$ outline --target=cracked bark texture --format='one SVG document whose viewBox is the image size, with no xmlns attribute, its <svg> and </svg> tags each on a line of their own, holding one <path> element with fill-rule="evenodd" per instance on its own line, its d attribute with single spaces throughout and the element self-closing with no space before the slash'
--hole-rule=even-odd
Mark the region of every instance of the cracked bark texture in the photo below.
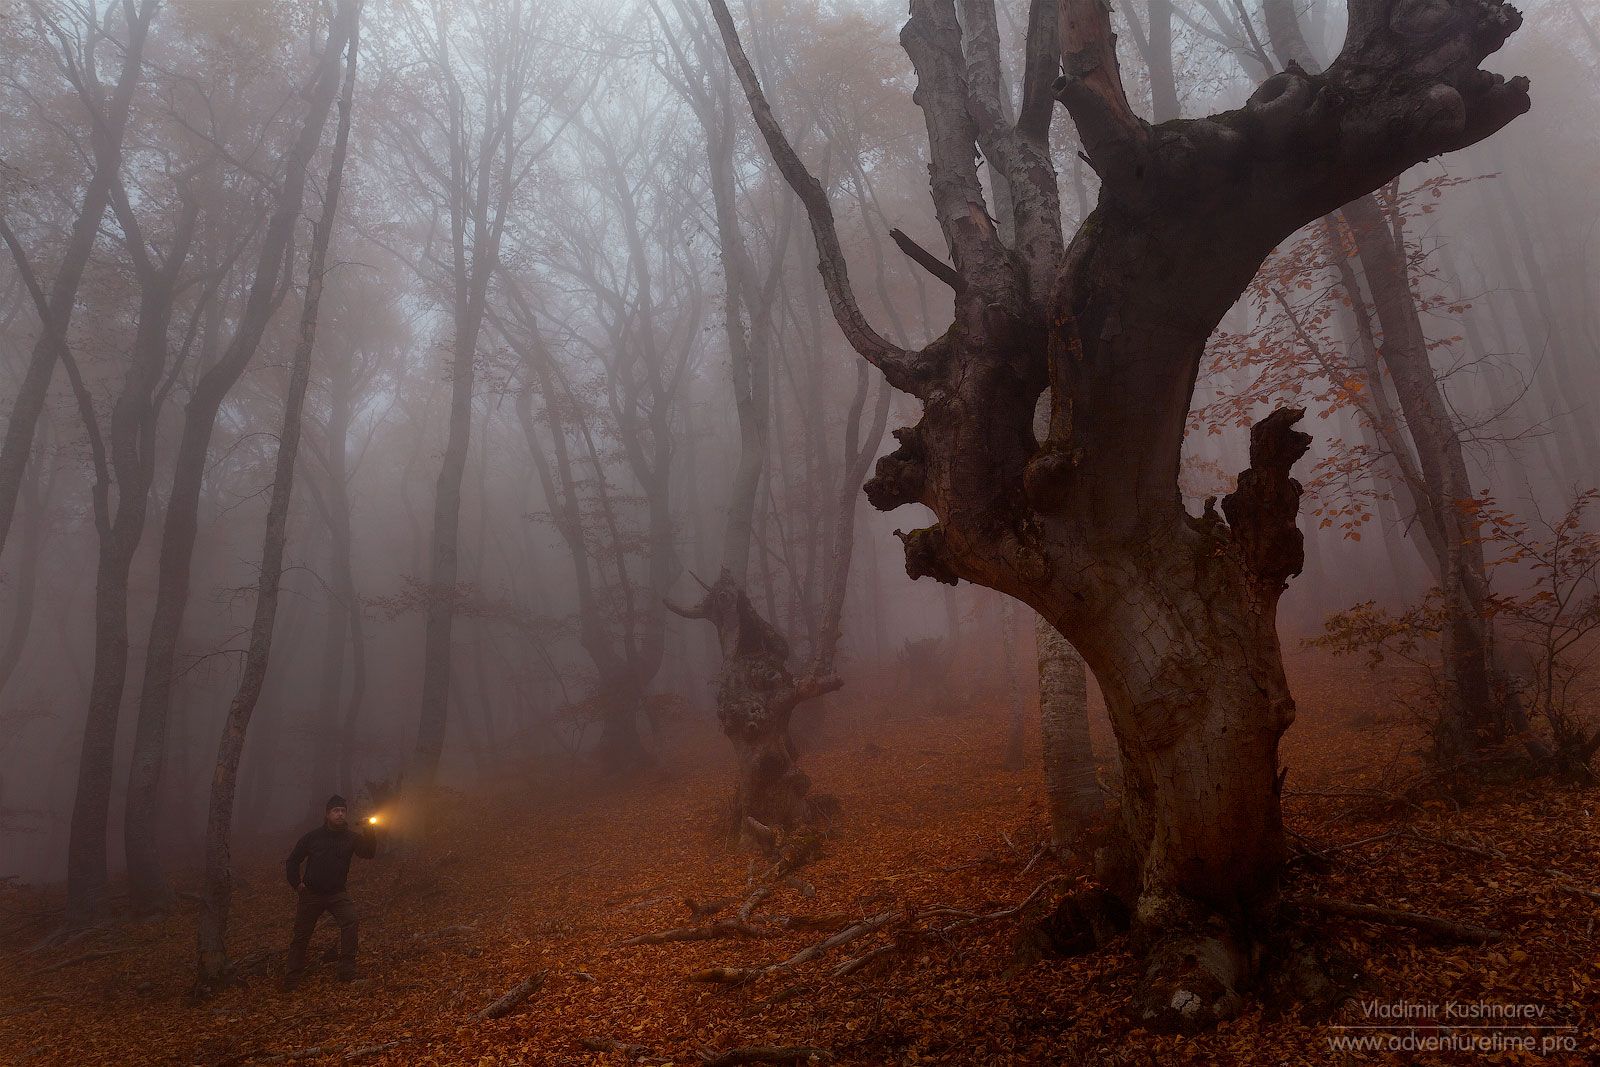
<svg viewBox="0 0 1600 1067">
<path fill-rule="evenodd" d="M 1492 0 L 1351 0 L 1348 35 L 1340 56 L 1320 75 L 1292 66 L 1264 81 L 1241 109 L 1153 126 L 1132 112 L 1122 88 L 1108 10 L 1097 0 L 1035 0 L 1029 16 L 1020 118 L 1001 131 L 976 107 L 970 64 L 988 61 L 965 43 L 952 0 L 913 0 L 901 39 L 917 74 L 915 98 L 927 122 L 931 195 L 954 271 L 954 318 L 946 333 L 917 352 L 893 346 L 867 322 L 851 292 L 827 196 L 785 136 L 744 53 L 725 3 L 710 0 L 726 49 L 775 164 L 806 206 L 837 321 L 854 348 L 924 407 L 865 490 L 876 508 L 924 504 L 938 522 L 903 534 L 908 575 L 983 584 L 1030 604 L 1078 649 L 1104 691 L 1124 767 L 1120 849 L 1108 850 L 1104 878 L 1130 904 L 1135 936 L 1149 960 L 1133 1009 L 1141 1024 L 1193 1030 L 1235 1012 L 1255 975 L 1257 935 L 1270 918 L 1285 857 L 1277 745 L 1294 714 L 1274 624 L 1278 596 L 1302 562 L 1290 468 L 1310 441 L 1293 427 L 1298 411 L 1278 412 L 1252 430 L 1251 465 L 1220 513 L 1186 514 L 1176 485 L 1186 416 L 1206 340 L 1275 244 L 1428 157 L 1478 142 L 1529 108 L 1527 83 L 1478 69 L 1521 23 L 1516 9 Z M 1050 96 L 1065 105 L 1101 183 L 1097 205 L 1064 249 L 1047 145 Z M 974 164 L 977 144 L 1027 146 L 996 166 L 1034 179 L 1032 197 L 1014 180 L 1006 243 L 992 220 Z M 1050 423 L 1042 440 L 1032 430 L 1034 403 L 1048 386 Z"/>
</svg>

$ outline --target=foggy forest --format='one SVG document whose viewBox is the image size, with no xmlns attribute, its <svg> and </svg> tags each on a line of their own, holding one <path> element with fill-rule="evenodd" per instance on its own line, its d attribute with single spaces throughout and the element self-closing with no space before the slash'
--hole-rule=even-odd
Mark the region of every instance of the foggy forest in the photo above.
<svg viewBox="0 0 1600 1067">
<path fill-rule="evenodd" d="M 1597 1064 L 1600 1054 L 1600 131 L 1600 2 L 1587 0 L 1129 0 L 440 0 L 436 0 L 0 0 L 0 1064 Z"/>
</svg>

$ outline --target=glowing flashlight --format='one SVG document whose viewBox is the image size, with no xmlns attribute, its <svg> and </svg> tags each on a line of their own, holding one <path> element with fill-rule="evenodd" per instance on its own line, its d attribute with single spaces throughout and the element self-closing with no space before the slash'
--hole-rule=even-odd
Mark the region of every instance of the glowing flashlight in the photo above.
<svg viewBox="0 0 1600 1067">
<path fill-rule="evenodd" d="M 367 821 L 369 825 L 377 825 L 379 822 L 379 816 L 373 815 L 368 817 Z"/>
</svg>

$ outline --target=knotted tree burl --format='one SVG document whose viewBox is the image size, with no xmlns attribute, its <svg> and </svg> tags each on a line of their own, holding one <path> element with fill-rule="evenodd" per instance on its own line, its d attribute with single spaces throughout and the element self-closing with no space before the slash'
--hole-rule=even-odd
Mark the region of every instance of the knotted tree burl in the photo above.
<svg viewBox="0 0 1600 1067">
<path fill-rule="evenodd" d="M 1279 411 L 1251 431 L 1251 465 L 1221 509 L 1192 517 L 1182 506 L 1177 481 L 1186 415 L 1206 340 L 1272 248 L 1300 228 L 1428 158 L 1478 142 L 1529 108 L 1528 82 L 1479 69 L 1521 23 L 1517 10 L 1496 0 L 1350 0 L 1347 38 L 1339 57 L 1320 75 L 1293 66 L 1264 81 L 1240 109 L 1152 126 L 1132 111 L 1121 83 L 1107 7 L 1099 0 L 1033 0 L 1027 28 L 1019 110 L 1007 118 L 993 0 L 913 0 L 900 40 L 916 71 L 915 100 L 925 119 L 932 200 L 950 263 L 918 248 L 916 258 L 954 288 L 954 320 L 941 336 L 917 352 L 890 343 L 869 324 L 854 297 L 826 192 L 794 151 L 769 107 L 723 0 L 710 0 L 729 57 L 774 162 L 807 209 L 833 314 L 852 346 L 924 409 L 866 488 L 876 508 L 923 504 L 938 521 L 902 536 L 910 576 L 979 583 L 1024 601 L 1052 622 L 1084 656 L 1106 697 L 1125 771 L 1117 847 L 1102 850 L 1101 877 L 1127 904 L 1149 964 L 1134 1009 L 1147 1024 L 1198 1028 L 1234 1011 L 1259 971 L 1262 937 L 1274 924 L 1284 853 L 1277 741 L 1295 716 L 1275 628 L 1276 600 L 1302 561 L 1290 467 L 1309 446 L 1294 410 Z M 1055 103 L 1065 106 L 1101 184 L 1096 209 L 1065 241 L 1048 137 Z M 1034 405 L 1048 388 L 1050 419 L 1043 441 L 1032 431 Z M 979 179 L 978 159 L 990 166 L 998 225 Z"/>
<path fill-rule="evenodd" d="M 808 776 L 800 769 L 789 729 L 793 712 L 799 704 L 842 687 L 840 679 L 830 674 L 808 674 L 797 678 L 789 668 L 790 646 L 777 628 L 759 614 L 739 584 L 725 568 L 697 605 L 685 608 L 668 601 L 667 608 L 682 617 L 710 621 L 716 629 L 723 658 L 717 681 L 717 713 L 720 726 L 734 747 L 737 763 L 737 786 L 729 824 L 736 835 L 742 833 L 749 818 L 769 830 L 791 830 L 817 814 Z"/>
</svg>

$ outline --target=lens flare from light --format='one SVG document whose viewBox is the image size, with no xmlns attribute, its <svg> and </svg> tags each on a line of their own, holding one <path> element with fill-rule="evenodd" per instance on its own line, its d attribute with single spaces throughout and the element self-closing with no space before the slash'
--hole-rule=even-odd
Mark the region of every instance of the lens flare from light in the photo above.
<svg viewBox="0 0 1600 1067">
<path fill-rule="evenodd" d="M 367 822 L 371 825 L 377 825 L 380 821 L 378 816 L 374 815 L 368 817 Z"/>
</svg>

